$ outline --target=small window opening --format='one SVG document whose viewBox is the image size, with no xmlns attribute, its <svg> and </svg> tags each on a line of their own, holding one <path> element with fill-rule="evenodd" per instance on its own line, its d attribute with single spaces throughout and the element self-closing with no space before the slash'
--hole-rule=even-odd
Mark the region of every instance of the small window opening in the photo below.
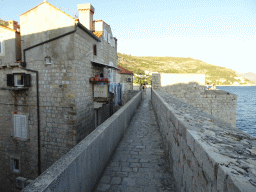
<svg viewBox="0 0 256 192">
<path fill-rule="evenodd" d="M 3 38 L 4 37 L 0 36 L 0 53 L 3 53 Z"/>
<path fill-rule="evenodd" d="M 97 49 L 96 45 L 93 45 L 93 49 L 94 55 L 97 55 Z"/>
<path fill-rule="evenodd" d="M 19 87 L 23 87 L 24 85 L 24 80 L 22 79 L 24 79 L 22 74 L 15 74 L 14 76 L 14 80 L 15 86 Z"/>
<path fill-rule="evenodd" d="M 14 159 L 12 160 L 13 166 L 13 172 L 19 172 L 20 168 L 19 161 L 19 159 Z"/>
<path fill-rule="evenodd" d="M 46 58 L 45 56 L 45 64 L 51 64 L 51 57 L 47 56 Z"/>
</svg>

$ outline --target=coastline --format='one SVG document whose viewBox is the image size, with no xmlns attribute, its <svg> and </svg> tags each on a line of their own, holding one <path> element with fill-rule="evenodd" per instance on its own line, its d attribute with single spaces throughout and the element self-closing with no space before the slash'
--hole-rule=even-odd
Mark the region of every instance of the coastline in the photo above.
<svg viewBox="0 0 256 192">
<path fill-rule="evenodd" d="M 216 85 L 216 87 L 221 86 L 242 86 L 240 87 L 245 86 L 256 86 L 256 85 Z"/>
</svg>

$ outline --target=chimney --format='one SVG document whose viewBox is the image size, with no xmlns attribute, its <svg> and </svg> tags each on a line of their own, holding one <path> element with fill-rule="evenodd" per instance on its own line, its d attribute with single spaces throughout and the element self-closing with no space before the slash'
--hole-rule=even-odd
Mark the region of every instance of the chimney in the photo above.
<svg viewBox="0 0 256 192">
<path fill-rule="evenodd" d="M 93 31 L 93 21 L 94 7 L 89 3 L 87 4 L 78 4 L 77 6 L 79 14 L 79 22 L 87 28 L 88 30 Z"/>
<path fill-rule="evenodd" d="M 20 30 L 20 26 L 17 24 L 19 23 L 13 20 L 9 20 L 8 23 L 8 27 L 15 30 L 19 31 Z"/>
</svg>

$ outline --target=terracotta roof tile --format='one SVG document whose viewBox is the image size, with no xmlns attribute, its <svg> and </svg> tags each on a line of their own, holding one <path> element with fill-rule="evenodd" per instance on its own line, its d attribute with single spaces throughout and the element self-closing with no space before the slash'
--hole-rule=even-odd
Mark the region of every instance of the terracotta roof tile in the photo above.
<svg viewBox="0 0 256 192">
<path fill-rule="evenodd" d="M 118 71 L 118 73 L 125 74 L 132 74 L 134 73 L 120 66 L 117 67 L 121 70 Z"/>
<path fill-rule="evenodd" d="M 103 33 L 101 32 L 93 32 L 94 36 L 95 34 L 99 39 L 101 37 Z"/>
</svg>

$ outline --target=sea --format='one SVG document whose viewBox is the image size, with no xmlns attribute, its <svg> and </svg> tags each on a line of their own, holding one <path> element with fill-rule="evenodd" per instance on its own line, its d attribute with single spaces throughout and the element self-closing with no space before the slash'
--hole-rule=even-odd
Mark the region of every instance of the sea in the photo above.
<svg viewBox="0 0 256 192">
<path fill-rule="evenodd" d="M 254 137 L 256 137 L 256 86 L 217 86 L 217 90 L 218 89 L 222 90 L 238 95 L 237 106 L 236 127 L 242 131 Z"/>
</svg>

